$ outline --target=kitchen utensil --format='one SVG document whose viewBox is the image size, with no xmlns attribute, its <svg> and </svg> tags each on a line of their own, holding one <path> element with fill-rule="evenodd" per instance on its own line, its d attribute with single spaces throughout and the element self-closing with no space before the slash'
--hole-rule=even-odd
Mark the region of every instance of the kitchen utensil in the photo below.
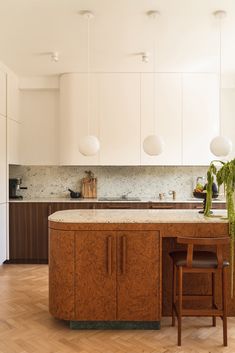
<svg viewBox="0 0 235 353">
<path fill-rule="evenodd" d="M 76 192 L 70 189 L 67 190 L 70 191 L 70 197 L 73 198 L 80 198 L 81 196 L 81 192 Z"/>
</svg>

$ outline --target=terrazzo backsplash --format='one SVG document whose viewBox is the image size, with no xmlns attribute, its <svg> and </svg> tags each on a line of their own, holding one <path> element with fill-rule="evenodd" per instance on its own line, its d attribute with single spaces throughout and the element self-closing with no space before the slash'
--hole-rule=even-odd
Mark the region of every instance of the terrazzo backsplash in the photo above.
<svg viewBox="0 0 235 353">
<path fill-rule="evenodd" d="M 23 186 L 27 186 L 28 190 L 21 190 L 20 193 L 26 199 L 59 197 L 57 198 L 69 197 L 68 187 L 77 192 L 81 190 L 81 180 L 85 175 L 85 170 L 92 170 L 98 179 L 98 197 L 114 197 L 129 193 L 128 196 L 132 197 L 147 198 L 158 198 L 159 193 L 166 193 L 165 199 L 170 198 L 169 191 L 173 190 L 176 191 L 176 198 L 180 200 L 186 200 L 192 197 L 192 192 L 197 176 L 206 176 L 207 167 L 175 167 L 171 166 L 125 167 L 103 167 L 53 166 L 19 166 L 11 165 L 9 172 L 10 178 L 21 177 Z"/>
</svg>

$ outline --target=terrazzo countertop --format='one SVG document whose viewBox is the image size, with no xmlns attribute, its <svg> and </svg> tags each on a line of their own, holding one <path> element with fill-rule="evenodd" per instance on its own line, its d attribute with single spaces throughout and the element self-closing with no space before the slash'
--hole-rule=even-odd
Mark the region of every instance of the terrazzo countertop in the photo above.
<svg viewBox="0 0 235 353">
<path fill-rule="evenodd" d="M 22 199 L 11 199 L 8 201 L 12 203 L 33 202 L 38 203 L 42 202 L 49 203 L 66 202 L 85 203 L 114 203 L 112 202 L 119 203 L 142 203 L 146 202 L 167 203 L 190 203 L 194 202 L 198 203 L 202 203 L 203 201 L 204 200 L 195 198 L 183 199 L 179 199 L 173 200 L 172 198 L 168 198 L 161 200 L 157 198 L 142 198 L 139 200 L 124 200 L 126 199 L 120 200 L 101 200 L 98 198 L 78 198 L 74 199 L 70 198 L 26 198 Z M 219 199 L 215 199 L 217 200 L 213 200 L 213 202 L 225 203 L 225 200 Z"/>
<path fill-rule="evenodd" d="M 125 212 L 122 210 L 67 210 L 56 212 L 49 216 L 49 221 L 67 223 L 140 223 L 213 223 L 219 223 L 223 222 L 227 223 L 225 210 L 214 211 L 214 216 L 210 217 L 206 217 L 202 214 L 198 214 L 198 210 L 125 210 Z"/>
</svg>

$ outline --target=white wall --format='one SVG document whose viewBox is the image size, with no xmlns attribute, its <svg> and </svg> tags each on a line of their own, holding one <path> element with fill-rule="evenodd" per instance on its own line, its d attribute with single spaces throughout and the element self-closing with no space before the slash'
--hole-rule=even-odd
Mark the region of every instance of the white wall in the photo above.
<svg viewBox="0 0 235 353">
<path fill-rule="evenodd" d="M 58 147 L 57 140 L 58 136 L 59 102 L 59 92 L 56 90 L 20 90 L 20 115 L 22 123 L 21 142 L 20 146 L 22 159 L 22 164 L 29 165 L 53 165 L 58 163 Z"/>
</svg>

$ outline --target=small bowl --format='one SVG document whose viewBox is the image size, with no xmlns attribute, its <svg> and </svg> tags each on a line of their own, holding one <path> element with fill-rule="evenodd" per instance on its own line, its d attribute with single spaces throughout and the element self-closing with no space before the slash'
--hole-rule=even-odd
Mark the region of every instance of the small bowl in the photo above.
<svg viewBox="0 0 235 353">
<path fill-rule="evenodd" d="M 70 197 L 73 198 L 80 198 L 81 197 L 81 193 L 79 192 L 73 192 L 75 193 L 70 193 Z"/>
<path fill-rule="evenodd" d="M 204 199 L 206 198 L 207 194 L 206 192 L 195 192 L 194 190 L 193 195 L 195 198 Z M 212 193 L 212 197 L 213 199 L 218 198 L 219 194 L 218 193 L 214 193 L 213 195 Z"/>
</svg>

